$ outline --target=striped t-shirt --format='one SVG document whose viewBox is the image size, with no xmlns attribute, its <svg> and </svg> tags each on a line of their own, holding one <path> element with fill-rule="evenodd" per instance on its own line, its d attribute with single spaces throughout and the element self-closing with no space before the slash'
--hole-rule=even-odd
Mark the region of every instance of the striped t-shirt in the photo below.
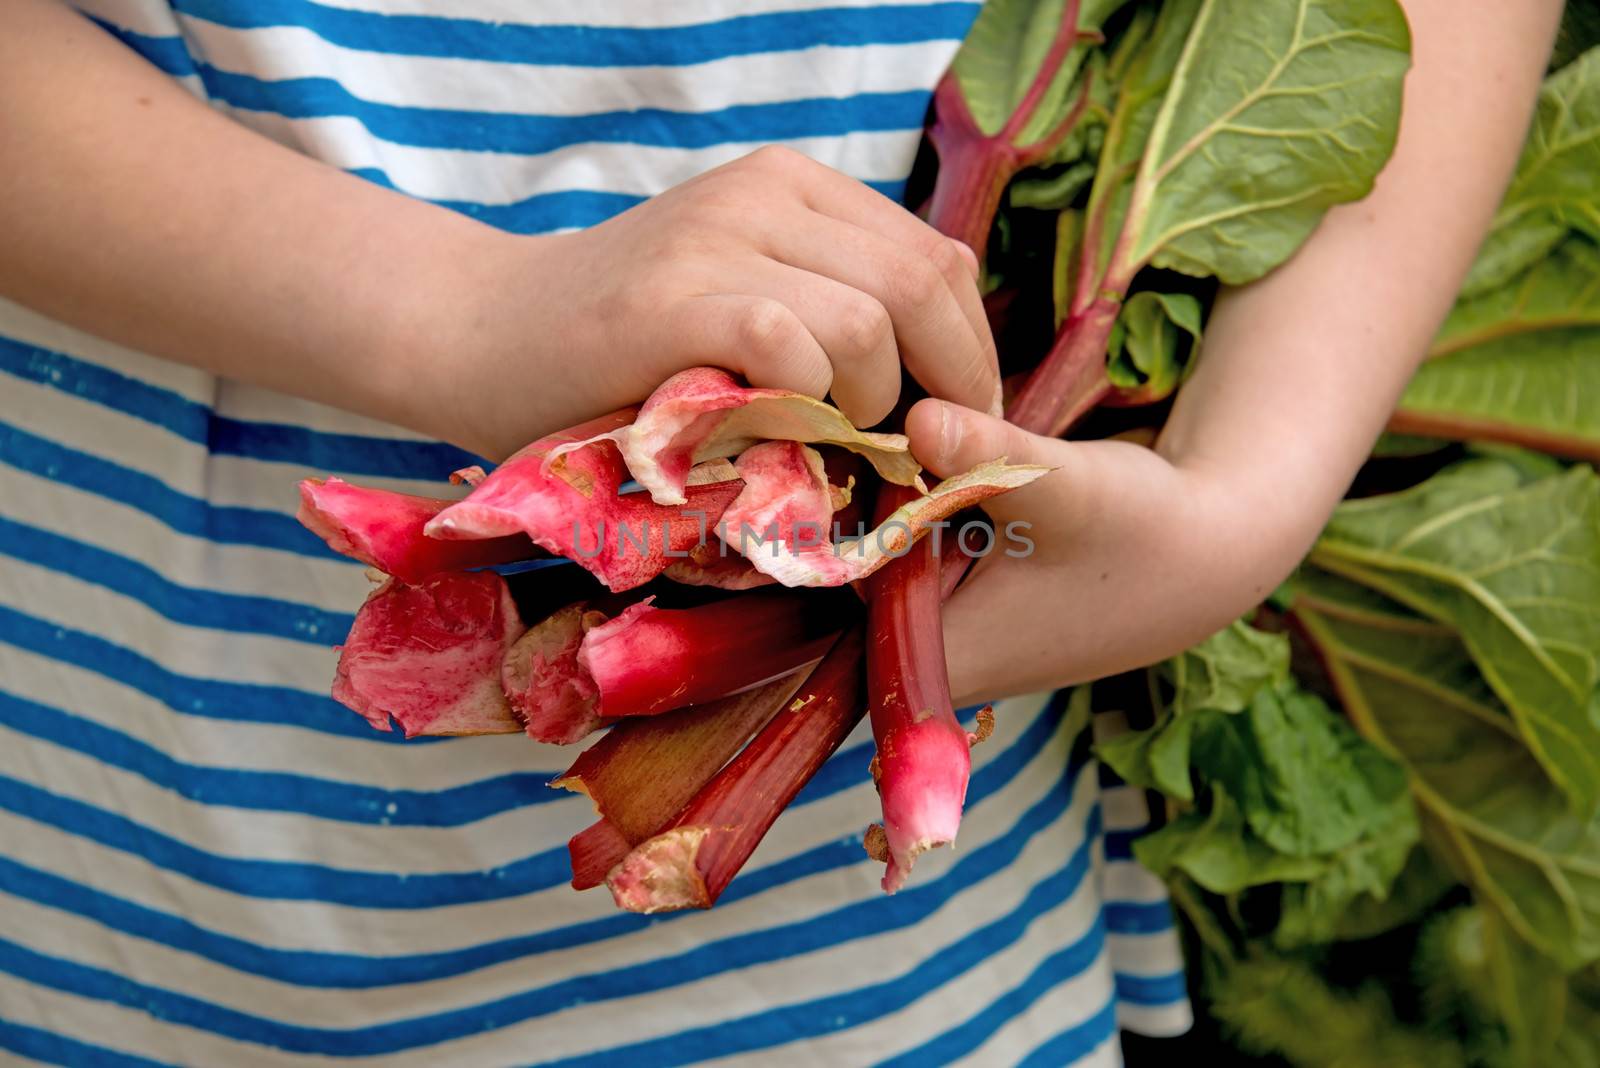
<svg viewBox="0 0 1600 1068">
<path fill-rule="evenodd" d="M 923 856 L 907 889 L 885 897 L 859 837 L 877 808 L 864 729 L 820 772 L 711 912 L 648 917 L 616 912 L 606 892 L 569 890 L 565 840 L 593 818 L 588 801 L 545 786 L 575 752 L 508 737 L 405 742 L 377 732 L 326 696 L 338 643 L 369 586 L 361 566 L 335 556 L 293 521 L 296 480 L 318 474 L 433 495 L 463 454 L 399 429 L 132 352 L 0 301 L 0 1051 L 61 1064 L 250 1066 L 360 1060 L 388 1065 L 617 1064 L 1118 1063 L 1116 1025 L 1169 1034 L 1188 1025 L 1180 961 L 1162 888 L 1129 860 L 1127 841 L 1147 820 L 1141 795 L 1101 782 L 1084 716 L 1051 694 L 1003 702 L 995 735 L 978 749 L 959 846 Z M 763 143 L 782 142 L 896 196 L 911 166 L 931 89 L 976 13 L 972 3 L 687 0 L 85 0 L 77 5 L 150 62 L 241 123 L 325 162 L 517 232 L 584 227 Z"/>
</svg>

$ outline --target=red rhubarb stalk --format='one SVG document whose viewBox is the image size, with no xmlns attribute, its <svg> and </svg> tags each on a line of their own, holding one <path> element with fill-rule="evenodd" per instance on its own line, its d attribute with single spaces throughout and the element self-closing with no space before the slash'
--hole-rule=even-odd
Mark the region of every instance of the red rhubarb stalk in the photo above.
<svg viewBox="0 0 1600 1068">
<path fill-rule="evenodd" d="M 861 672 L 864 643 L 860 628 L 852 628 L 836 643 L 793 698 L 737 757 L 699 791 L 670 827 L 636 846 L 609 874 L 606 881 L 618 906 L 636 912 L 656 912 L 687 908 L 709 908 L 748 859 L 778 816 L 849 734 L 864 713 Z"/>
<path fill-rule="evenodd" d="M 653 717 L 633 718 L 617 723 L 600 741 L 586 750 L 552 786 L 587 794 L 601 819 L 569 841 L 575 889 L 597 886 L 631 848 L 664 829 L 743 746 L 793 696 L 809 674 L 802 669 L 742 694 Z"/>
<path fill-rule="evenodd" d="M 424 535 L 425 524 L 456 502 L 353 485 L 336 478 L 303 480 L 299 486 L 301 502 L 296 518 L 337 552 L 366 563 L 405 582 L 416 583 L 437 572 L 465 570 L 549 556 L 522 534 L 470 542 L 441 541 Z"/>
<path fill-rule="evenodd" d="M 506 689 L 534 738 L 560 744 L 578 740 L 611 719 L 652 715 L 708 701 L 775 679 L 822 655 L 854 604 L 850 595 L 808 596 L 777 590 L 737 596 L 691 608 L 660 609 L 647 600 L 623 609 L 614 619 L 578 605 L 532 629 L 507 659 Z"/>
</svg>

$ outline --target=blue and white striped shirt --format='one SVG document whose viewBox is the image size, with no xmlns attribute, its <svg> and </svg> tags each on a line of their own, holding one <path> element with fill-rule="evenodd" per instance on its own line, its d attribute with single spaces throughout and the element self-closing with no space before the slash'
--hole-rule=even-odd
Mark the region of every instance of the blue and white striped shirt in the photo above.
<svg viewBox="0 0 1600 1068">
<path fill-rule="evenodd" d="M 826 765 L 712 912 L 649 917 L 617 913 L 604 891 L 571 892 L 564 841 L 593 818 L 588 801 L 545 787 L 574 753 L 507 737 L 395 743 L 328 698 L 334 653 L 368 585 L 361 566 L 335 556 L 293 521 L 296 479 L 327 474 L 424 494 L 464 458 L 457 450 L 379 423 L 128 351 L 0 301 L 0 1051 L 53 1064 L 293 1065 L 365 1058 L 385 1065 L 692 1062 L 1117 1064 L 1116 1025 L 1169 1034 L 1188 1025 L 1179 956 L 1162 887 L 1128 860 L 1127 841 L 1147 820 L 1141 795 L 1100 781 L 1085 723 L 1049 694 L 1002 703 L 995 737 L 978 748 L 960 847 L 924 856 L 907 890 L 886 898 L 859 835 L 876 810 L 865 731 Z M 154 64 L 242 123 L 314 157 L 509 230 L 528 233 L 586 226 L 764 143 L 783 142 L 896 196 L 914 158 L 930 90 L 975 15 L 975 4 L 826 0 L 586 0 L 82 0 L 77 5 Z"/>
</svg>

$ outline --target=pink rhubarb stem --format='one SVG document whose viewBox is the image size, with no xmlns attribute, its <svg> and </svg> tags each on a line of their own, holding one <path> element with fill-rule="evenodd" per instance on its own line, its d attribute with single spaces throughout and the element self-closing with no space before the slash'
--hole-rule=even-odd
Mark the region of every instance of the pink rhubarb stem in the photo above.
<svg viewBox="0 0 1600 1068">
<path fill-rule="evenodd" d="M 1103 399 L 1111 388 L 1105 374 L 1105 356 L 1111 331 L 1120 309 L 1120 301 L 1103 295 L 1065 322 L 1050 352 L 1030 376 L 1007 413 L 1008 420 L 1028 431 L 1053 437 L 1060 435 Z"/>
<path fill-rule="evenodd" d="M 877 777 L 889 858 L 882 889 L 891 893 L 903 885 L 917 857 L 926 850 L 955 841 L 970 772 L 970 747 L 967 733 L 955 716 L 949 689 L 940 608 L 942 596 L 940 561 L 928 539 L 869 579 L 869 637 L 867 667 L 871 720 L 877 752 Z M 898 494 L 886 488 L 889 498 Z"/>
<path fill-rule="evenodd" d="M 788 704 L 762 729 L 755 739 L 698 794 L 668 828 L 635 847 L 609 874 L 607 881 L 618 906 L 638 913 L 710 907 L 748 859 L 775 820 L 855 727 L 865 709 L 860 677 L 864 643 L 860 628 L 852 628 L 837 642 Z"/>
</svg>

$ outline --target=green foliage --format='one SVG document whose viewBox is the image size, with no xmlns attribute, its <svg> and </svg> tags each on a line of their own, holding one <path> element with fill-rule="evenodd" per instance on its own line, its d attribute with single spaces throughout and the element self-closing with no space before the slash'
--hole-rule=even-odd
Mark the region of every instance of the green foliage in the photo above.
<svg viewBox="0 0 1600 1068">
<path fill-rule="evenodd" d="M 1107 374 L 1113 386 L 1141 390 L 1153 400 L 1170 395 L 1178 386 L 1191 354 L 1201 339 L 1203 310 L 1200 301 L 1192 295 L 1141 291 L 1124 303 L 1109 340 Z"/>
</svg>

